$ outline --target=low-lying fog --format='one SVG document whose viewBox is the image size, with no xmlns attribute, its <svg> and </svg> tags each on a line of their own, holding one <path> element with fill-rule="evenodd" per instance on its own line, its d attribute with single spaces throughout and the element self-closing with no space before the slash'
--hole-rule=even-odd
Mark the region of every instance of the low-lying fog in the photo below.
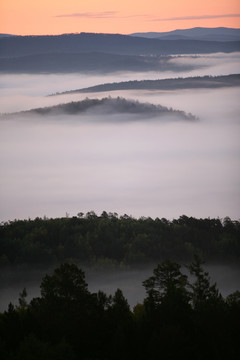
<svg viewBox="0 0 240 360">
<path fill-rule="evenodd" d="M 78 89 L 105 83 L 133 80 L 143 80 L 148 79 L 153 80 L 157 79 L 209 75 L 213 76 L 240 73 L 240 52 L 227 54 L 221 53 L 201 55 L 189 55 L 173 56 L 171 61 L 173 65 L 177 63 L 181 67 L 181 63 L 183 66 L 183 71 L 172 71 L 126 72 L 119 72 L 104 74 L 89 73 L 67 74 L 37 74 L 33 75 L 23 74 L 1 74 L 0 85 L 0 113 L 27 110 L 36 107 L 46 106 L 58 104 L 60 100 L 65 102 L 71 100 L 71 98 L 45 97 L 44 96 L 58 92 L 62 92 L 71 90 Z M 193 69 L 189 71 L 185 71 L 185 65 L 193 65 Z"/>
<path fill-rule="evenodd" d="M 119 288 L 123 291 L 124 296 L 127 298 L 129 303 L 132 308 L 138 303 L 142 303 L 146 295 L 145 289 L 141 282 L 152 276 L 154 265 L 151 267 L 147 267 L 135 270 L 112 270 L 104 271 L 85 269 L 87 284 L 88 282 L 88 287 L 91 292 L 103 291 L 109 295 L 112 294 Z M 19 292 L 20 294 L 25 286 L 28 294 L 27 300 L 28 302 L 34 297 L 40 296 L 40 285 L 42 277 L 47 273 L 51 274 L 54 269 L 34 270 L 29 271 L 22 269 L 12 269 L 12 271 L 7 270 L 2 273 L 0 279 L 0 291 L 1 295 L 0 300 L 0 312 L 6 310 L 11 301 L 14 305 L 18 305 Z M 216 282 L 219 289 L 224 298 L 231 293 L 240 289 L 240 268 L 226 265 L 209 265 L 204 268 L 209 272 L 211 279 L 211 283 Z"/>
<path fill-rule="evenodd" d="M 222 217 L 229 216 L 233 219 L 239 219 L 240 209 L 240 151 L 239 88 L 227 88 L 215 90 L 153 91 L 124 91 L 111 93 L 113 97 L 120 96 L 170 107 L 192 113 L 198 117 L 199 121 L 170 121 L 169 119 L 129 121 L 133 118 L 127 115 L 85 116 L 34 117 L 30 119 L 21 118 L 0 120 L 0 221 L 19 219 L 34 218 L 38 216 L 61 217 L 68 213 L 71 217 L 81 211 L 85 212 L 93 210 L 100 214 L 103 210 L 136 216 L 164 217 L 169 219 L 176 218 L 183 214 L 196 217 Z M 83 94 L 54 97 L 44 97 L 48 94 L 115 81 L 167 78 L 168 77 L 206 75 L 221 75 L 239 72 L 239 53 L 234 54 L 219 54 L 196 57 L 177 57 L 171 61 L 184 62 L 195 62 L 197 68 L 191 72 L 135 73 L 100 75 L 67 74 L 63 75 L 2 75 L 0 89 L 0 112 L 11 112 L 84 99 L 87 95 Z M 111 294 L 120 286 L 132 306 L 144 299 L 145 291 L 141 284 L 152 272 L 152 267 L 144 270 L 116 273 L 87 273 L 87 280 L 91 291 L 103 290 Z M 39 295 L 40 280 L 46 271 L 25 281 L 25 275 L 19 272 L 19 281 L 15 280 L 17 274 L 14 269 L 11 281 L 11 275 L 2 274 L 1 297 L 0 310 L 5 309 L 10 301 L 17 303 L 18 294 L 26 285 L 30 298 Z M 239 270 L 227 267 L 215 268 L 210 271 L 224 296 L 239 288 Z M 89 98 L 101 98 L 109 95 L 109 93 L 87 94 Z"/>
<path fill-rule="evenodd" d="M 239 88 L 213 90 L 191 90 L 167 92 L 149 91 L 120 92 L 122 96 L 163 105 L 190 112 L 199 117 L 198 121 L 172 121 L 168 119 L 131 121 L 132 117 L 124 114 L 114 116 L 80 115 L 75 116 L 63 115 L 56 117 L 34 117 L 30 119 L 16 119 L 0 120 L 0 164 L 1 168 L 0 189 L 1 194 L 0 216 L 1 222 L 17 218 L 33 218 L 44 215 L 51 217 L 64 216 L 68 213 L 72 216 L 81 211 L 95 210 L 99 214 L 104 210 L 121 214 L 126 213 L 137 217 L 142 216 L 176 218 L 183 214 L 198 217 L 224 217 L 239 218 L 240 178 L 239 157 L 240 153 Z M 107 95 L 100 93 L 99 98 Z"/>
</svg>

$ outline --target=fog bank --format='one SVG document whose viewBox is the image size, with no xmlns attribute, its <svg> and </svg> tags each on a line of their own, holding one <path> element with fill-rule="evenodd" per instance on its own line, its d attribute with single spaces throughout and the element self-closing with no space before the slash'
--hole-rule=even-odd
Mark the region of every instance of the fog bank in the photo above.
<svg viewBox="0 0 240 360">
<path fill-rule="evenodd" d="M 240 73 L 240 52 L 235 53 L 225 54 L 221 53 L 195 56 L 197 55 L 176 56 L 171 58 L 174 66 L 174 63 L 182 64 L 182 70 L 177 71 L 163 71 L 131 72 L 128 71 L 103 74 L 90 73 L 86 75 L 85 73 L 63 74 L 37 74 L 33 75 L 25 74 L 2 74 L 0 82 L 0 112 L 12 112 L 26 110 L 42 106 L 46 106 L 57 105 L 62 99 L 45 96 L 58 92 L 62 92 L 107 83 L 134 80 L 143 80 L 147 79 L 152 80 L 169 78 L 210 75 L 214 76 L 221 75 L 226 75 L 236 73 Z M 186 71 L 185 66 L 193 65 L 193 70 Z M 77 101 L 75 97 L 68 97 L 68 101 Z M 83 98 L 79 97 L 77 99 L 80 100 Z M 176 105 L 172 104 L 173 108 Z"/>
<path fill-rule="evenodd" d="M 99 289 L 110 295 L 114 295 L 115 291 L 120 288 L 132 308 L 138 303 L 142 303 L 146 295 L 145 289 L 141 283 L 152 275 L 153 269 L 156 265 L 152 265 L 132 270 L 94 270 L 87 267 L 85 270 L 88 287 L 91 292 L 98 292 Z M 53 272 L 53 268 L 39 270 L 15 269 L 11 271 L 4 270 L 1 280 L 0 289 L 1 293 L 0 304 L 0 311 L 6 310 L 10 301 L 15 305 L 18 305 L 19 294 L 25 286 L 28 294 L 27 299 L 28 303 L 34 297 L 40 296 L 40 285 L 42 277 L 47 273 L 49 274 Z M 227 265 L 208 265 L 203 267 L 210 273 L 211 283 L 216 282 L 219 289 L 224 298 L 240 288 L 240 268 Z M 188 273 L 183 266 L 182 271 Z M 192 281 L 191 276 L 188 281 Z"/>
</svg>

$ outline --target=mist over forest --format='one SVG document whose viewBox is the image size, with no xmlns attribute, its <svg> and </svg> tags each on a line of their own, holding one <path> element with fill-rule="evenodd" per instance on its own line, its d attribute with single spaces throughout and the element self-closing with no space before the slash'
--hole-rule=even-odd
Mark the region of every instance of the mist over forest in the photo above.
<svg viewBox="0 0 240 360">
<path fill-rule="evenodd" d="M 107 115 L 122 114 L 126 114 L 125 118 L 118 119 L 118 123 L 129 121 L 138 121 L 143 119 L 164 118 L 180 120 L 197 120 L 192 114 L 186 114 L 185 112 L 162 106 L 148 103 L 143 103 L 118 97 L 116 98 L 106 97 L 108 98 L 96 99 L 90 99 L 86 98 L 85 100 L 41 108 L 32 109 L 28 111 L 8 114 L 2 117 L 5 118 L 15 118 L 17 117 L 34 119 L 34 116 L 50 116 L 73 115 L 82 115 L 95 116 L 95 121 L 97 115 L 100 120 L 107 121 L 116 121 L 116 117 L 110 117 Z M 89 123 L 94 117 L 87 117 Z M 139 115 L 136 117 L 131 117 L 131 115 Z M 104 120 L 100 117 L 104 115 Z"/>
<path fill-rule="evenodd" d="M 166 90 L 189 89 L 199 89 L 230 87 L 240 86 L 240 74 L 231 74 L 233 75 L 217 76 L 209 76 L 197 77 L 169 79 L 153 80 L 128 81 L 126 82 L 113 83 L 103 84 L 86 88 L 67 91 L 66 92 L 53 94 L 54 95 L 71 94 L 76 93 L 101 92 L 105 91 L 126 90 Z"/>
<path fill-rule="evenodd" d="M 238 345 L 239 324 L 240 196 L 239 89 L 240 59 L 239 30 L 219 28 L 213 30 L 197 28 L 181 32 L 121 35 L 111 34 L 68 34 L 57 36 L 0 36 L 0 165 L 1 169 L 0 186 L 0 353 L 4 359 L 20 360 L 38 349 L 36 359 L 108 359 L 125 358 L 152 359 L 163 355 L 171 359 L 184 354 L 185 358 L 235 358 L 240 354 Z M 202 285 L 204 289 L 201 296 L 199 290 Z"/>
</svg>

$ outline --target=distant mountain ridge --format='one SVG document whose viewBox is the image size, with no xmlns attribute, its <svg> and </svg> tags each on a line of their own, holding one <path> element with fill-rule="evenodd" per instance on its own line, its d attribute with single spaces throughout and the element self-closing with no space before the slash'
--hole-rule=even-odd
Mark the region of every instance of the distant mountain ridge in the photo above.
<svg viewBox="0 0 240 360">
<path fill-rule="evenodd" d="M 208 88 L 212 88 L 231 87 L 240 86 L 240 74 L 230 74 L 232 75 L 216 76 L 211 76 L 179 78 L 173 78 L 154 80 L 137 80 L 121 82 L 110 83 L 102 84 L 85 88 L 67 91 L 61 93 L 53 94 L 56 95 L 82 93 L 100 92 L 120 90 L 168 90 L 187 89 Z"/>
<path fill-rule="evenodd" d="M 209 37 L 207 41 L 199 39 L 182 38 L 184 31 L 198 34 L 203 32 L 207 29 L 191 29 L 189 30 L 177 30 L 178 33 L 168 34 L 171 40 L 167 39 L 151 38 L 153 33 L 150 33 L 149 38 L 144 37 L 116 34 L 86 33 L 57 35 L 35 36 L 9 36 L 3 33 L 0 37 L 0 72 L 9 73 L 62 73 L 91 71 L 100 72 L 129 71 L 164 71 L 168 70 L 179 71 L 180 66 L 182 71 L 185 65 L 186 72 L 193 69 L 194 65 L 173 64 L 173 62 L 168 62 L 170 56 L 174 55 L 193 54 L 207 54 L 220 52 L 227 53 L 236 52 L 240 51 L 240 41 L 210 41 Z M 215 29 L 218 35 L 220 30 Z M 238 29 L 231 29 L 236 32 Z"/>
<path fill-rule="evenodd" d="M 174 40 L 190 40 L 213 41 L 240 41 L 240 29 L 221 27 L 215 28 L 211 28 L 195 27 L 195 28 L 176 30 L 171 31 L 167 32 L 156 32 L 134 33 L 129 35 L 136 37 L 141 37 L 151 39 Z"/>
<path fill-rule="evenodd" d="M 53 36 L 15 36 L 0 38 L 0 57 L 17 57 L 38 54 L 62 53 L 102 52 L 111 54 L 138 55 L 158 55 L 181 54 L 190 54 L 240 51 L 240 41 L 234 42 L 183 40 L 173 40 L 169 41 L 156 39 L 124 35 L 114 34 L 79 33 L 81 34 L 73 34 Z"/>
<path fill-rule="evenodd" d="M 89 72 L 99 72 L 104 73 L 118 71 L 130 71 L 134 72 L 141 71 L 169 71 L 167 70 L 177 71 L 185 69 L 187 71 L 192 70 L 195 65 L 187 64 L 178 64 L 171 61 L 172 57 L 167 55 L 165 56 L 145 56 L 117 54 L 113 54 L 98 52 L 66 53 L 55 52 L 51 53 L 36 54 L 21 56 L 15 56 L 0 58 L 0 72 L 21 73 L 54 73 Z"/>
<path fill-rule="evenodd" d="M 0 38 L 12 37 L 19 36 L 17 35 L 9 34 L 5 34 L 1 33 L 0 36 Z"/>
</svg>

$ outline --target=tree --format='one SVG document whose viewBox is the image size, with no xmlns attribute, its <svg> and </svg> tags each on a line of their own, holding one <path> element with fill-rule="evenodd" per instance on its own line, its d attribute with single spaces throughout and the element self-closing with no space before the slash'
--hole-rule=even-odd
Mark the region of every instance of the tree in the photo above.
<svg viewBox="0 0 240 360">
<path fill-rule="evenodd" d="M 111 345 L 108 347 L 111 353 L 110 358 L 119 359 L 124 359 L 133 358 L 130 355 L 132 346 L 133 330 L 133 317 L 127 300 L 120 289 L 117 289 L 112 299 L 111 305 L 108 311 L 108 326 L 111 331 L 109 337 L 111 340 Z"/>
<path fill-rule="evenodd" d="M 238 290 L 228 295 L 226 299 L 226 302 L 229 306 L 238 307 L 240 311 L 240 290 L 239 292 Z"/>
<path fill-rule="evenodd" d="M 129 315 L 131 314 L 130 307 L 127 300 L 124 296 L 121 289 L 118 288 L 115 293 L 113 297 L 112 305 L 112 309 L 115 313 L 122 314 L 122 315 L 125 314 Z"/>
<path fill-rule="evenodd" d="M 44 277 L 40 286 L 41 290 L 41 294 L 43 299 L 59 299 L 71 301 L 72 300 L 80 300 L 83 296 L 91 294 L 88 291 L 88 285 L 85 281 L 85 273 L 74 264 L 63 263 L 59 268 L 56 268 L 52 276 L 48 275 Z"/>
<path fill-rule="evenodd" d="M 180 271 L 181 265 L 177 264 L 177 263 L 166 260 L 157 266 L 153 271 L 154 275 L 148 279 L 143 282 L 145 288 L 148 295 L 148 300 L 156 307 L 164 303 L 170 304 L 179 302 L 183 302 L 187 304 L 189 299 L 189 295 L 186 287 L 188 283 L 187 276 Z"/>
<path fill-rule="evenodd" d="M 76 215 L 80 218 L 83 218 L 84 214 L 83 212 L 80 212 Z"/>
<path fill-rule="evenodd" d="M 204 263 L 198 255 L 194 255 L 194 261 L 188 266 L 189 272 L 190 270 L 191 275 L 195 276 L 196 280 L 191 284 L 189 285 L 191 290 L 191 296 L 193 308 L 198 308 L 204 305 L 221 301 L 222 297 L 217 288 L 216 283 L 212 285 L 210 283 L 210 278 L 209 273 L 204 270 L 202 266 Z"/>
<path fill-rule="evenodd" d="M 19 308 L 21 309 L 25 309 L 27 306 L 27 300 L 26 302 L 27 292 L 25 287 L 22 292 L 19 293 L 19 300 L 18 298 L 19 304 Z"/>
</svg>

